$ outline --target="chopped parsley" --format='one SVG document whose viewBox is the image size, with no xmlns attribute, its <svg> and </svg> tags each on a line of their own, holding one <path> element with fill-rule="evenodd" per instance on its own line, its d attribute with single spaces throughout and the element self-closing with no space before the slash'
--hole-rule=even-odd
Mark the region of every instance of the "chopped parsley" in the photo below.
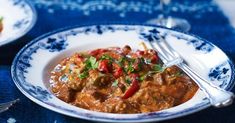
<svg viewBox="0 0 235 123">
<path fill-rule="evenodd" d="M 113 87 L 117 87 L 118 85 L 118 81 L 116 79 L 112 84 Z"/>
<path fill-rule="evenodd" d="M 86 67 L 87 70 L 94 69 L 98 68 L 98 63 L 95 57 L 91 56 L 85 61 Z"/>
<path fill-rule="evenodd" d="M 125 57 L 121 57 L 117 62 L 117 63 L 119 66 L 123 66 L 125 61 L 126 61 L 126 58 Z"/>
<path fill-rule="evenodd" d="M 147 74 L 143 74 L 145 75 L 140 76 L 139 80 L 142 81 L 146 78 Z"/>
<path fill-rule="evenodd" d="M 81 79 L 85 79 L 84 78 L 88 77 L 89 74 L 88 71 L 85 71 L 81 73 L 77 76 Z"/>
<path fill-rule="evenodd" d="M 114 59 L 112 57 L 106 54 L 105 54 L 103 55 L 102 55 L 100 59 L 103 60 L 108 60 L 112 61 Z"/>
<path fill-rule="evenodd" d="M 132 63 L 130 66 L 129 64 L 125 70 L 128 74 L 129 71 L 131 73 L 135 71 L 135 70 L 132 65 Z"/>
<path fill-rule="evenodd" d="M 129 63 L 133 64 L 134 63 L 136 59 L 132 58 L 130 58 L 129 61 Z"/>
<path fill-rule="evenodd" d="M 70 74 L 73 72 L 70 68 L 69 71 Z"/>
<path fill-rule="evenodd" d="M 179 77 L 183 75 L 183 73 L 182 72 L 178 72 L 173 75 L 175 77 Z"/>
<path fill-rule="evenodd" d="M 142 56 L 140 59 L 141 63 L 145 63 L 145 60 Z"/>
<path fill-rule="evenodd" d="M 154 64 L 152 69 L 154 70 L 152 71 L 159 72 L 163 72 L 164 71 L 163 67 L 159 64 Z"/>
<path fill-rule="evenodd" d="M 138 71 L 140 71 L 143 67 L 144 63 L 145 65 L 144 58 L 140 58 L 139 60 L 138 67 Z"/>
<path fill-rule="evenodd" d="M 131 84 L 131 79 L 128 77 L 126 77 L 126 81 L 124 81 L 128 84 Z"/>
<path fill-rule="evenodd" d="M 135 61 L 135 59 L 128 59 L 129 61 L 128 62 L 128 66 L 124 69 L 126 73 L 131 73 L 135 71 L 135 68 L 134 70 L 133 65 Z"/>
<path fill-rule="evenodd" d="M 140 76 L 139 80 L 142 81 L 146 79 L 146 77 L 151 76 L 151 75 L 157 73 L 154 71 L 148 71 L 148 72 Z"/>
<path fill-rule="evenodd" d="M 2 22 L 3 18 L 4 17 L 0 17 L 0 22 Z"/>
<path fill-rule="evenodd" d="M 151 60 L 149 59 L 145 59 L 145 63 L 147 64 L 151 64 Z"/>
</svg>

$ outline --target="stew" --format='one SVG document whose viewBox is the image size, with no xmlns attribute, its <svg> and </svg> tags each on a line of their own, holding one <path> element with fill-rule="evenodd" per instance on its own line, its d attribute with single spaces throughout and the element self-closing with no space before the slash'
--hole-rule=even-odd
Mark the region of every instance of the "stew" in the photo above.
<svg viewBox="0 0 235 123">
<path fill-rule="evenodd" d="M 158 56 L 157 52 L 151 49 L 133 51 L 130 46 L 127 45 L 122 48 L 114 47 L 99 49 L 74 54 L 70 57 L 64 59 L 51 71 L 50 82 L 52 92 L 60 99 L 68 103 L 85 109 L 102 112 L 127 114 L 134 113 L 138 113 L 158 111 L 182 104 L 192 98 L 195 93 L 198 89 L 198 86 L 185 74 L 181 70 L 175 66 L 164 68 Z"/>
</svg>

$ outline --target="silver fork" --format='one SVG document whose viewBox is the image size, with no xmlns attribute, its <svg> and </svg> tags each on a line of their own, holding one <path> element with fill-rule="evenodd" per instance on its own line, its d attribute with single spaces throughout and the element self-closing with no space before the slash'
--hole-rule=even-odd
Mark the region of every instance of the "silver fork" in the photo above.
<svg viewBox="0 0 235 123">
<path fill-rule="evenodd" d="M 4 103 L 1 103 L 0 106 L 0 113 L 1 113 L 7 110 L 12 106 L 14 105 L 12 104 L 14 104 L 20 100 L 21 99 L 18 99 Z"/>
<path fill-rule="evenodd" d="M 160 58 L 163 62 L 165 67 L 168 67 L 174 65 L 178 66 L 181 69 L 193 80 L 195 81 L 201 90 L 205 93 L 209 100 L 211 104 L 212 105 L 216 107 L 222 107 L 230 105 L 233 101 L 234 95 L 233 93 L 222 89 L 216 86 L 204 79 L 200 76 L 188 66 L 185 62 L 175 50 L 160 36 L 159 35 L 159 40 L 157 40 L 150 42 L 151 47 L 158 52 L 158 54 Z"/>
</svg>

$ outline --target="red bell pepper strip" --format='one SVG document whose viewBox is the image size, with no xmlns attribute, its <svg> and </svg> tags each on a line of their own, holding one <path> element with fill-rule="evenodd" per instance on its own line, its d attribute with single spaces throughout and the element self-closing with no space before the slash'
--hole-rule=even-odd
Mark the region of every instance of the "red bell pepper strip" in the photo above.
<svg viewBox="0 0 235 123">
<path fill-rule="evenodd" d="M 83 61 L 84 58 L 79 54 L 77 54 L 77 58 L 79 61 Z"/>
<path fill-rule="evenodd" d="M 156 64 L 159 59 L 158 55 L 156 54 L 152 56 L 154 57 L 151 58 L 151 63 L 155 64 L 155 62 Z"/>
<path fill-rule="evenodd" d="M 139 84 L 138 75 L 136 74 L 132 74 L 131 77 L 131 83 L 132 81 L 131 85 L 125 93 L 122 98 L 123 99 L 127 99 L 135 94 L 139 89 Z"/>
<path fill-rule="evenodd" d="M 137 56 L 141 56 L 144 55 L 144 51 L 138 50 L 136 52 Z"/>
<path fill-rule="evenodd" d="M 101 60 L 99 63 L 98 70 L 104 72 L 105 73 L 109 73 L 109 60 Z"/>
<path fill-rule="evenodd" d="M 108 51 L 107 49 L 97 49 L 92 51 L 89 53 L 89 54 L 93 56 L 95 56 L 99 54 L 101 54 Z"/>
<path fill-rule="evenodd" d="M 116 78 L 120 77 L 123 73 L 123 71 L 121 67 L 118 67 L 114 73 L 115 74 L 113 74 L 115 78 Z"/>
</svg>

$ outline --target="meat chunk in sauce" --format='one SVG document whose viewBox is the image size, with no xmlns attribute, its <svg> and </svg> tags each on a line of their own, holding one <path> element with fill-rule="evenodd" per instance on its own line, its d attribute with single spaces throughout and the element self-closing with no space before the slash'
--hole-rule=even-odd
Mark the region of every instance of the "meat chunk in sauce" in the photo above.
<svg viewBox="0 0 235 123">
<path fill-rule="evenodd" d="M 136 113 L 151 112 L 162 110 L 181 104 L 191 99 L 199 87 L 185 74 L 177 67 L 173 66 L 168 68 L 163 68 L 157 54 L 154 50 L 141 50 L 133 51 L 130 46 L 125 46 L 124 48 L 114 47 L 103 49 L 98 49 L 91 51 L 79 53 L 76 53 L 70 57 L 63 60 L 57 65 L 51 73 L 51 77 L 50 82 L 52 91 L 57 97 L 66 102 L 79 107 L 90 110 L 102 112 L 126 114 Z"/>
</svg>

